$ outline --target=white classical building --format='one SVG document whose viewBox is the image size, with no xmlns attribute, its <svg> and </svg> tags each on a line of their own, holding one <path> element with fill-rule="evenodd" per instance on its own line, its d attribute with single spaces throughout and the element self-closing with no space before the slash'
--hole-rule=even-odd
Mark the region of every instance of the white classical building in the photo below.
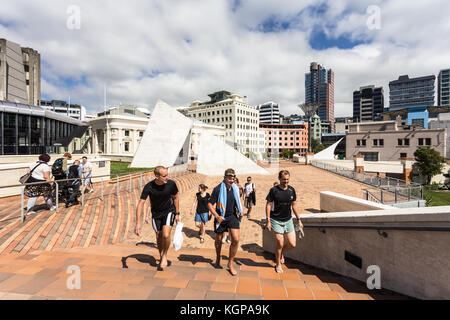
<svg viewBox="0 0 450 320">
<path fill-rule="evenodd" d="M 211 100 L 203 103 L 199 101 L 192 102 L 189 108 L 183 108 L 178 111 L 189 117 L 204 123 L 224 127 L 226 131 L 225 139 L 227 143 L 243 154 L 251 156 L 253 158 L 260 159 L 266 153 L 265 138 L 265 133 L 259 130 L 259 111 L 253 106 L 244 102 L 242 96 L 225 91 L 219 91 L 209 95 Z"/>
<path fill-rule="evenodd" d="M 138 147 L 146 129 L 149 121 L 148 117 L 144 117 L 122 114 L 107 114 L 88 121 L 88 123 L 92 128 L 92 132 L 91 149 L 93 154 L 120 155 L 134 155 Z"/>
</svg>

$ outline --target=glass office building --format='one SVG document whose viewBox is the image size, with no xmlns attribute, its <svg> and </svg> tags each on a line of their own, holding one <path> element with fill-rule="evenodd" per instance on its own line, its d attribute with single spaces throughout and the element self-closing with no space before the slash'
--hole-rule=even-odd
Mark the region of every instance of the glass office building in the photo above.
<svg viewBox="0 0 450 320">
<path fill-rule="evenodd" d="M 390 94 L 390 111 L 412 106 L 434 106 L 435 84 L 436 77 L 433 75 L 409 79 L 408 75 L 402 75 L 397 80 L 389 82 Z"/>
<path fill-rule="evenodd" d="M 74 119 L 57 113 L 46 110 L 41 107 L 3 101 L 0 101 L 0 155 L 24 155 L 48 153 L 55 153 L 60 144 L 55 145 L 55 141 L 68 138 L 75 129 L 85 124 L 82 122 Z"/>
<path fill-rule="evenodd" d="M 438 106 L 445 107 L 450 107 L 450 69 L 444 69 L 446 70 L 441 70 L 438 76 Z"/>
</svg>

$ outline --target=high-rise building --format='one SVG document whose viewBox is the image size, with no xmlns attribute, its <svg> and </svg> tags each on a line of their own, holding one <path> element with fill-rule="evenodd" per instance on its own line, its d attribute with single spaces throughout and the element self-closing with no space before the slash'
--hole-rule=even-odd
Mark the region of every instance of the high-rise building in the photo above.
<svg viewBox="0 0 450 320">
<path fill-rule="evenodd" d="M 390 111 L 413 106 L 434 106 L 435 84 L 436 79 L 435 75 L 426 76 L 409 79 L 408 75 L 402 75 L 396 80 L 389 82 L 390 94 Z"/>
<path fill-rule="evenodd" d="M 279 107 L 277 103 L 273 102 L 267 102 L 265 103 L 257 106 L 257 110 L 259 110 L 259 115 L 260 123 L 275 124 L 279 124 L 280 122 L 280 116 Z"/>
<path fill-rule="evenodd" d="M 360 90 L 354 91 L 353 94 L 353 122 L 376 121 L 381 121 L 384 108 L 384 92 L 382 87 L 376 87 L 372 85 L 360 87 Z"/>
<path fill-rule="evenodd" d="M 305 73 L 305 103 L 320 103 L 317 112 L 321 120 L 330 122 L 334 131 L 334 71 L 331 69 L 325 69 L 319 64 L 313 61 L 310 66 L 310 73 Z"/>
<path fill-rule="evenodd" d="M 30 48 L 22 48 L 20 45 L 5 39 L 0 39 L 0 100 L 37 106 L 39 105 L 41 88 L 40 85 L 40 54 L 36 51 Z"/>
<path fill-rule="evenodd" d="M 265 148 L 266 142 L 264 132 L 259 130 L 259 111 L 253 106 L 244 102 L 242 96 L 225 91 L 219 91 L 209 95 L 210 101 L 204 102 L 196 101 L 192 102 L 187 112 L 187 116 L 203 122 L 209 124 L 225 127 L 226 130 L 225 141 L 243 154 L 248 155 L 254 155 L 259 159 L 266 153 Z"/>
<path fill-rule="evenodd" d="M 446 70 L 441 70 L 438 76 L 438 106 L 445 107 L 450 107 L 450 69 L 444 69 Z"/>
</svg>

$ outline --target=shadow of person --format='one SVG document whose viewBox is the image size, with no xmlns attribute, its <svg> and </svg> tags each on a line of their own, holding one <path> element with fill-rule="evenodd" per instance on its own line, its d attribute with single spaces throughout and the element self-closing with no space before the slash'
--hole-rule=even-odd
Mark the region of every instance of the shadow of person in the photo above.
<svg viewBox="0 0 450 320">
<path fill-rule="evenodd" d="M 153 248 L 156 248 L 157 250 L 157 245 L 155 243 L 145 242 L 144 241 L 136 243 L 136 246 L 140 246 L 141 245 Z"/>
<path fill-rule="evenodd" d="M 188 227 L 184 226 L 182 232 L 189 238 L 199 238 L 199 234 L 198 230 L 195 230 Z"/>
<path fill-rule="evenodd" d="M 122 257 L 121 261 L 122 263 L 122 268 L 128 268 L 127 261 L 129 259 L 135 259 L 139 262 L 142 263 L 150 265 L 148 266 L 157 267 L 158 265 L 157 260 L 152 256 L 144 254 L 134 254 L 126 257 Z"/>
<path fill-rule="evenodd" d="M 261 220 L 253 219 L 247 219 L 250 221 L 257 224 L 258 225 L 263 229 L 265 228 L 266 223 L 266 219 Z"/>
</svg>

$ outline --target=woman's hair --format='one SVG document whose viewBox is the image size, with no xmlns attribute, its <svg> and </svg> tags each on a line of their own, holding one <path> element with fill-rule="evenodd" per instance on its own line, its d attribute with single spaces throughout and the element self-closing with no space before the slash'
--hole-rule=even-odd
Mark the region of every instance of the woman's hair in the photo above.
<svg viewBox="0 0 450 320">
<path fill-rule="evenodd" d="M 63 156 L 63 157 L 67 157 L 69 159 L 73 158 L 72 157 L 72 155 L 68 152 L 66 152 Z"/>
<path fill-rule="evenodd" d="M 51 158 L 48 154 L 42 154 L 39 156 L 39 160 L 45 162 L 49 162 Z"/>
<path fill-rule="evenodd" d="M 278 178 L 281 179 L 282 177 L 282 176 L 286 175 L 290 176 L 290 175 L 289 171 L 285 170 L 281 170 L 279 173 Z"/>
<path fill-rule="evenodd" d="M 208 187 L 206 185 L 202 184 L 200 184 L 199 187 L 201 190 L 206 191 L 207 188 L 208 190 Z"/>
<path fill-rule="evenodd" d="M 236 182 L 234 183 L 239 184 L 239 180 L 236 176 L 235 181 Z"/>
</svg>

